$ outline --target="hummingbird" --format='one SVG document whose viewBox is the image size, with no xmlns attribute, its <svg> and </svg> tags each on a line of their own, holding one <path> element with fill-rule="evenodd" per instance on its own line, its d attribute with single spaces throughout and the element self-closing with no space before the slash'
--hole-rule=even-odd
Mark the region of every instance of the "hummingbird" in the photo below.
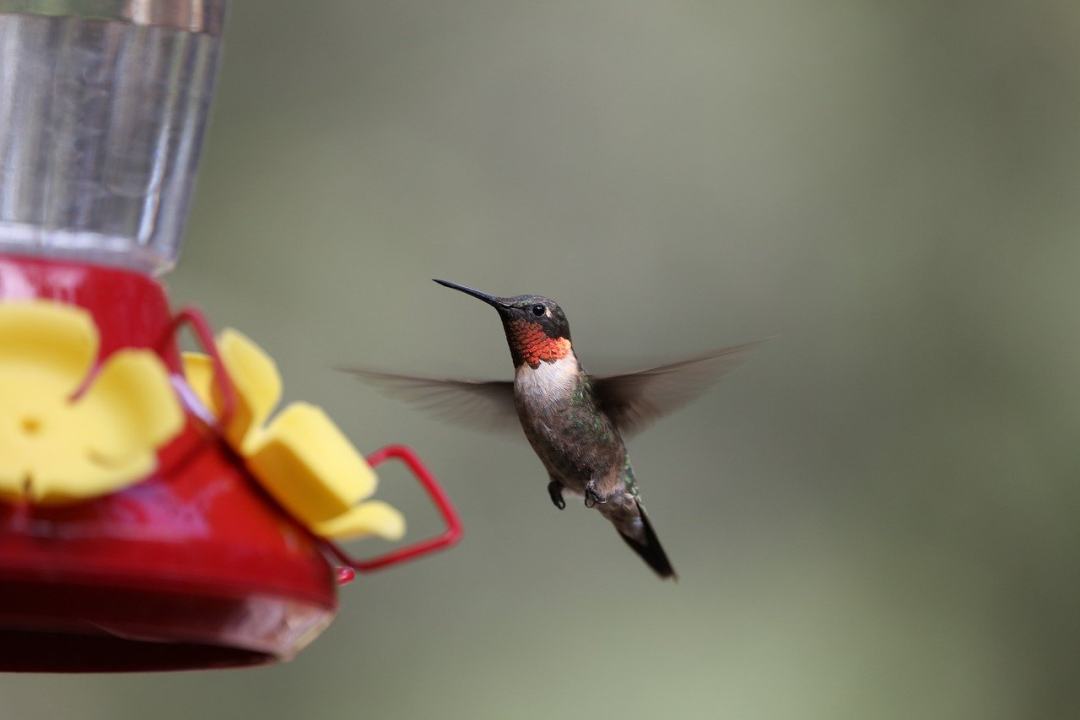
<svg viewBox="0 0 1080 720">
<path fill-rule="evenodd" d="M 538 295 L 498 297 L 457 283 L 436 279 L 437 284 L 465 293 L 495 308 L 501 320 L 515 370 L 513 381 L 428 378 L 354 368 L 342 369 L 451 420 L 465 422 L 490 430 L 513 429 L 518 423 L 548 474 L 547 494 L 557 509 L 564 510 L 566 492 L 583 498 L 585 507 L 596 510 L 612 524 L 625 543 L 662 579 L 678 578 L 646 511 L 623 439 L 684 404 L 733 367 L 755 343 L 722 348 L 693 358 L 632 373 L 600 377 L 586 372 L 577 355 L 565 312 L 553 299 Z"/>
</svg>

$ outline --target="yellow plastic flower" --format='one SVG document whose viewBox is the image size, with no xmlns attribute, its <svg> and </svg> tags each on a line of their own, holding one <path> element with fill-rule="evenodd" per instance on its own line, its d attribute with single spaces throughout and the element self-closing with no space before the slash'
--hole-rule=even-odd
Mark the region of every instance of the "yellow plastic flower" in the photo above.
<svg viewBox="0 0 1080 720">
<path fill-rule="evenodd" d="M 237 393 L 235 413 L 224 430 L 227 441 L 246 459 L 249 470 L 277 501 L 320 536 L 342 539 L 372 535 L 395 541 L 405 534 L 403 515 L 383 501 L 365 500 L 375 492 L 377 481 L 373 470 L 328 416 L 319 408 L 306 403 L 292 403 L 267 423 L 281 396 L 281 379 L 273 360 L 258 346 L 236 330 L 226 329 L 217 337 L 217 347 Z M 213 367 L 208 355 L 189 353 L 184 356 L 185 376 L 202 403 L 219 414 L 223 403 L 213 379 Z"/>
<path fill-rule="evenodd" d="M 90 314 L 79 308 L 46 301 L 0 303 L 0 500 L 26 499 L 40 504 L 60 504 L 96 497 L 140 481 L 157 467 L 157 449 L 181 432 L 185 416 L 169 383 L 168 372 L 159 358 L 148 350 L 124 349 L 110 355 L 88 388 L 77 396 L 100 350 L 98 332 Z"/>
</svg>

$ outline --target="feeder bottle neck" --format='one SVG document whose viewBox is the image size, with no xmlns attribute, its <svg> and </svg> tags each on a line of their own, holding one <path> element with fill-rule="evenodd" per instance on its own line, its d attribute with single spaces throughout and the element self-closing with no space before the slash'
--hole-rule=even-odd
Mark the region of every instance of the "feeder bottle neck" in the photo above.
<svg viewBox="0 0 1080 720">
<path fill-rule="evenodd" d="M 125 2 L 86 2 L 82 0 L 0 0 L 0 253 L 66 258 L 161 274 L 177 262 L 220 55 L 221 30 L 228 0 L 129 0 Z"/>
</svg>

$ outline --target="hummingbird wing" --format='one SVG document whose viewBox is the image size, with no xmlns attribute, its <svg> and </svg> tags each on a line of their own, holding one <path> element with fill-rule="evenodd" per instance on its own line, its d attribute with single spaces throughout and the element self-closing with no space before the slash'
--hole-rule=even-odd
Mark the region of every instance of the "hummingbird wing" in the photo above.
<svg viewBox="0 0 1080 720">
<path fill-rule="evenodd" d="M 661 417 L 685 405 L 717 381 L 721 376 L 741 363 L 748 351 L 760 344 L 760 340 L 735 346 L 718 349 L 686 360 L 626 374 L 593 378 L 594 393 L 601 407 L 624 434 L 632 434 L 640 431 Z"/>
<path fill-rule="evenodd" d="M 343 371 L 371 384 L 385 394 L 402 399 L 411 404 L 453 422 L 460 422 L 482 430 L 493 431 L 512 431 L 520 426 L 514 402 L 512 381 L 490 381 L 418 377 L 359 368 L 338 368 Z"/>
</svg>

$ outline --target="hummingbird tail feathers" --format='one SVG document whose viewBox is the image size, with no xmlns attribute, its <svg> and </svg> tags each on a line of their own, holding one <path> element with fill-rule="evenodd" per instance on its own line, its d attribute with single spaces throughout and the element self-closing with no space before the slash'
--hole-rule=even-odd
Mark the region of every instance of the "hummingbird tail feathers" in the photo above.
<svg viewBox="0 0 1080 720">
<path fill-rule="evenodd" d="M 643 507 L 637 502 L 637 507 L 641 522 L 641 527 L 638 532 L 633 535 L 626 533 L 619 529 L 620 536 L 657 574 L 662 579 L 670 578 L 677 581 L 678 577 L 659 540 Z"/>
</svg>

